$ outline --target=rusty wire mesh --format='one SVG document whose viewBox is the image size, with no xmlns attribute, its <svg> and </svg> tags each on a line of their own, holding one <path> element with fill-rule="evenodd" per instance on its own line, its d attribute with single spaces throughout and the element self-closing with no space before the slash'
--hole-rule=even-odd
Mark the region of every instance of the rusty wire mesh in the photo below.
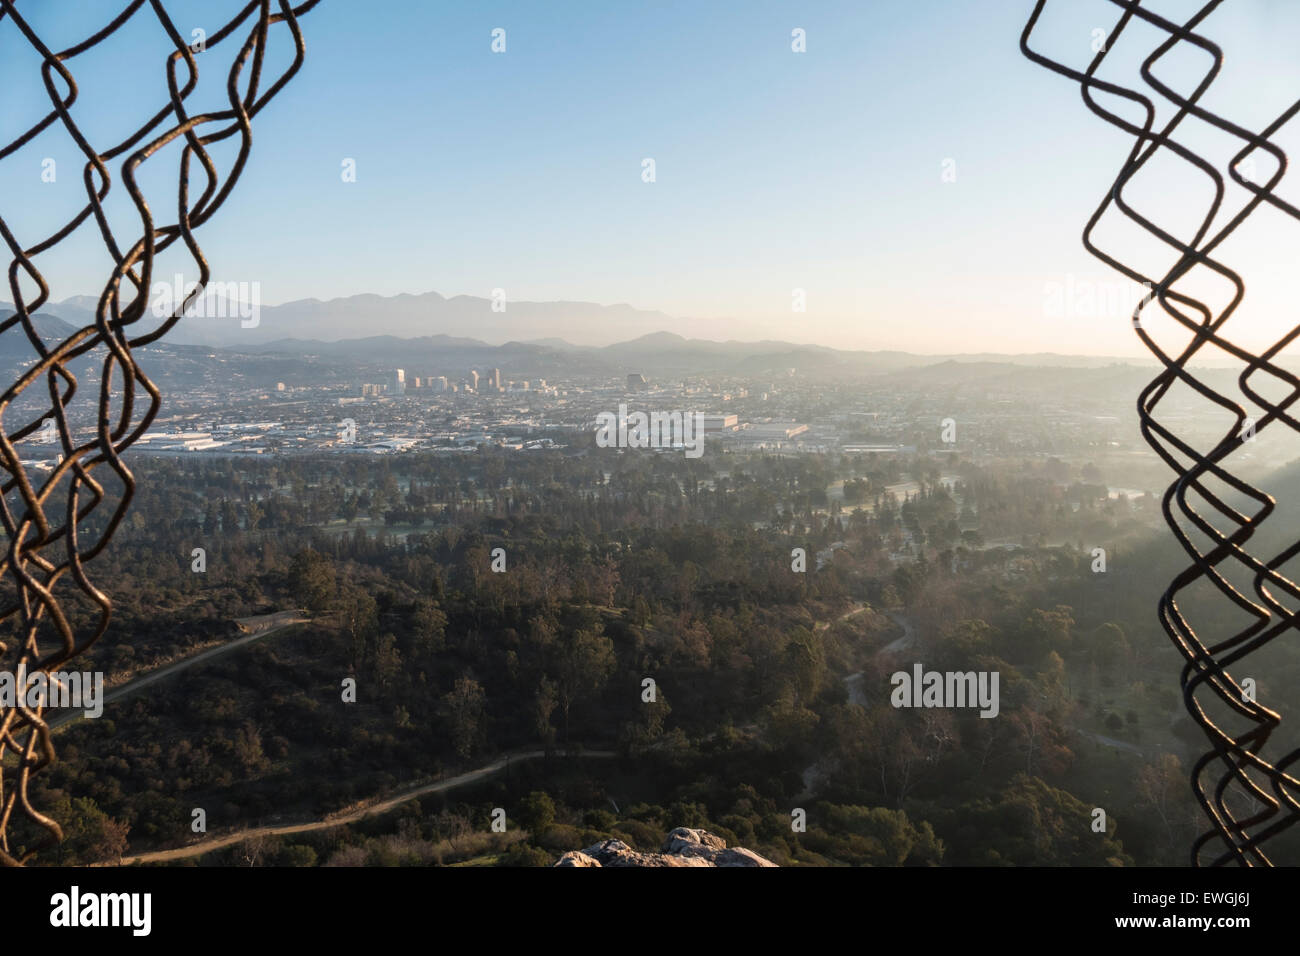
<svg viewBox="0 0 1300 956">
<path fill-rule="evenodd" d="M 1112 0 L 1119 19 L 1085 70 L 1076 70 L 1033 49 L 1030 41 L 1048 0 L 1038 0 L 1020 39 L 1021 52 L 1034 62 L 1079 83 L 1083 100 L 1090 111 L 1133 138 L 1132 147 L 1113 185 L 1083 229 L 1083 243 L 1090 253 L 1149 291 L 1132 315 L 1136 333 L 1165 368 L 1138 396 L 1142 436 L 1177 475 L 1161 499 L 1165 520 L 1193 563 L 1178 574 L 1158 601 L 1161 624 L 1186 661 L 1180 678 L 1185 706 L 1213 747 L 1191 767 L 1191 786 L 1212 827 L 1192 841 L 1192 864 L 1272 865 L 1264 845 L 1300 820 L 1300 783 L 1291 771 L 1300 750 L 1265 746 L 1282 721 L 1278 712 L 1255 700 L 1228 671 L 1297 626 L 1297 616 L 1283 601 L 1300 597 L 1300 587 L 1278 570 L 1300 552 L 1300 541 L 1272 556 L 1256 555 L 1245 547 L 1277 505 L 1272 497 L 1234 473 L 1230 457 L 1265 428 L 1283 426 L 1300 432 L 1300 421 L 1287 411 L 1300 395 L 1300 380 L 1274 360 L 1300 333 L 1299 326 L 1258 354 L 1223 335 L 1225 326 L 1245 296 L 1242 276 L 1211 255 L 1263 202 L 1296 219 L 1300 210 L 1274 193 L 1287 168 L 1284 152 L 1269 139 L 1300 110 L 1299 99 L 1262 130 L 1256 133 L 1206 109 L 1201 101 L 1224 65 L 1223 51 L 1199 30 L 1222 1 L 1205 2 L 1184 24 L 1174 23 L 1141 6 L 1140 0 Z M 1182 240 L 1136 210 L 1123 194 L 1131 179 L 1162 149 L 1198 170 L 1213 182 L 1214 195 L 1191 238 Z M 1100 247 L 1093 237 L 1100 220 L 1114 209 L 1176 253 L 1176 264 L 1162 275 L 1148 275 Z M 1157 416 L 1161 400 L 1181 383 L 1213 406 L 1228 412 L 1234 422 L 1211 447 L 1198 449 Z M 1219 168 L 1173 135 L 1188 117 L 1242 143 L 1226 168 L 1233 181 L 1252 195 L 1216 229 L 1214 220 L 1224 211 L 1225 181 Z M 1197 583 L 1207 584 L 1251 619 L 1243 629 L 1206 644 L 1180 606 L 1180 596 Z M 1096 74 L 1126 30 L 1138 20 L 1159 30 L 1164 38 L 1145 58 L 1139 71 L 1149 93 L 1099 79 Z M 1210 54 L 1211 64 L 1192 91 L 1183 95 L 1156 77 L 1154 66 L 1182 43 Z M 1223 394 L 1192 373 L 1190 365 L 1209 346 L 1239 362 L 1238 395 Z M 1199 267 L 1231 282 L 1233 294 L 1220 310 L 1175 288 Z M 1193 335 L 1183 348 L 1166 352 L 1148 331 L 1141 313 L 1154 303 Z M 1261 185 L 1243 175 L 1242 168 L 1257 150 L 1276 160 L 1277 170 Z M 1095 90 L 1138 106 L 1146 118 L 1140 126 L 1099 102 Z M 1272 402 L 1252 379 L 1261 374 L 1287 386 L 1289 396 Z M 1174 108 L 1171 117 L 1157 130 L 1155 95 Z M 1229 503 L 1229 497 L 1252 502 L 1244 509 Z M 1242 396 L 1263 413 L 1251 417 Z M 1230 579 L 1243 577 L 1252 583 L 1244 590 Z M 1214 491 L 1213 480 L 1232 492 Z"/>
<path fill-rule="evenodd" d="M 160 408 L 161 394 L 132 356 L 132 349 L 154 342 L 173 327 L 209 281 L 210 270 L 193 232 L 221 209 L 246 165 L 251 145 L 251 121 L 300 69 L 305 49 L 297 19 L 320 1 L 252 0 L 192 50 L 161 0 L 130 0 L 78 44 L 54 53 L 19 10 L 20 0 L 0 0 L 0 42 L 28 46 L 38 54 L 50 109 L 0 150 L 1 163 L 48 130 L 64 131 L 82 155 L 86 201 L 74 217 L 40 239 L 20 238 L 0 210 L 0 236 L 9 250 L 8 287 L 15 311 L 0 321 L 0 335 L 30 351 L 30 359 L 0 397 L 0 465 L 5 471 L 0 509 L 8 544 L 0 560 L 0 619 L 9 629 L 0 636 L 0 672 L 50 672 L 84 651 L 106 631 L 111 609 L 110 597 L 88 578 L 85 563 L 102 552 L 128 509 L 135 483 L 120 454 L 149 428 Z M 77 120 L 76 58 L 111 41 L 129 24 L 163 30 L 167 41 L 156 103 L 115 105 L 136 126 L 114 145 L 94 146 Z M 41 846 L 63 838 L 59 824 L 32 805 L 27 789 L 32 776 L 55 757 L 43 706 L 28 707 L 21 698 L 15 707 L 0 706 L 0 863 L 15 865 L 28 861 Z M 97 302 L 94 322 L 51 344 L 33 320 L 49 300 L 50 288 L 36 263 L 39 257 L 83 228 L 97 230 L 113 263 Z M 198 271 L 198 286 L 152 329 L 131 338 L 130 327 L 146 316 L 156 255 L 181 242 Z M 140 184 L 140 167 L 174 141 L 181 145 L 175 222 L 156 222 Z M 100 360 L 94 437 L 80 442 L 68 414 L 79 385 L 71 365 L 77 358 Z M 199 85 L 199 62 L 216 60 L 227 71 L 225 108 L 193 112 L 187 101 Z M 49 427 L 53 421 L 61 455 L 46 475 L 30 474 L 15 444 Z M 122 184 L 138 217 L 128 236 L 115 235 L 105 207 L 117 163 Z M 287 35 L 293 59 L 278 75 L 262 76 L 269 49 Z M 11 825 L 22 818 L 45 836 L 35 847 L 10 847 Z M 88 602 L 92 612 L 79 618 L 67 612 L 67 595 L 55 591 L 61 579 Z M 206 147 L 229 139 L 238 151 L 224 175 Z M 202 190 L 191 190 L 191 171 L 196 162 L 203 175 Z"/>
</svg>

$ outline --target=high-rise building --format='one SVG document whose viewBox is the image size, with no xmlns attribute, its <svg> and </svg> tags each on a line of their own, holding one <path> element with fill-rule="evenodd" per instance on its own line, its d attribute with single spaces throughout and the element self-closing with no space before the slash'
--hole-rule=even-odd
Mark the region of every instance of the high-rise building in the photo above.
<svg viewBox="0 0 1300 956">
<path fill-rule="evenodd" d="M 640 373 L 630 373 L 627 377 L 627 386 L 629 390 L 636 391 L 645 387 L 646 383 L 644 376 Z"/>
<path fill-rule="evenodd" d="M 479 374 L 477 370 L 471 369 L 467 380 L 470 388 L 476 391 L 478 390 L 479 380 Z"/>
<path fill-rule="evenodd" d="M 491 385 L 493 389 L 499 391 L 501 388 L 501 374 L 499 368 L 493 368 L 491 371 Z"/>
<path fill-rule="evenodd" d="M 448 381 L 446 376 L 438 376 L 435 380 L 437 391 L 444 392 L 448 390 Z"/>
<path fill-rule="evenodd" d="M 394 372 L 389 389 L 390 394 L 397 395 L 405 395 L 405 375 L 403 369 L 397 368 Z"/>
</svg>

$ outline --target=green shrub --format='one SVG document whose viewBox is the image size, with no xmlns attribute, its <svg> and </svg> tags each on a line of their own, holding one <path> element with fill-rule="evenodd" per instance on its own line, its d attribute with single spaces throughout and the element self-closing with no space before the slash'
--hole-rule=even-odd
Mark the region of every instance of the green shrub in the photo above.
<svg viewBox="0 0 1300 956">
<path fill-rule="evenodd" d="M 511 846 L 498 860 L 497 865 L 509 867 L 550 867 L 554 861 L 551 853 L 543 849 L 521 841 Z"/>
<path fill-rule="evenodd" d="M 591 844 L 584 843 L 582 833 L 578 828 L 564 824 L 555 824 L 550 827 L 542 834 L 535 836 L 534 842 L 545 849 L 560 853 L 566 852 L 570 850 L 579 850 Z"/>
<path fill-rule="evenodd" d="M 665 833 L 651 824 L 638 820 L 624 818 L 619 820 L 611 829 L 612 835 L 636 849 L 646 851 L 657 851 L 662 844 Z"/>
</svg>

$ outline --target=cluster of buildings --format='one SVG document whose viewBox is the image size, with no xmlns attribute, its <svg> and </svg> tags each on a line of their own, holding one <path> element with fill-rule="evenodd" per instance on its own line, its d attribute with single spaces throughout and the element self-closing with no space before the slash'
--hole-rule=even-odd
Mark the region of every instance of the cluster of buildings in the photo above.
<svg viewBox="0 0 1300 956">
<path fill-rule="evenodd" d="M 361 381 L 276 383 L 267 391 L 251 390 L 234 379 L 167 391 L 164 413 L 134 447 L 138 454 L 288 454 L 312 452 L 390 454 L 412 451 L 459 452 L 486 445 L 522 451 L 572 446 L 582 434 L 594 435 L 597 422 L 622 408 L 651 415 L 690 415 L 701 424 L 706 455 L 717 450 L 899 455 L 951 453 L 966 459 L 1045 455 L 1072 457 L 1144 451 L 1134 420 L 1116 412 L 1120 399 L 1085 386 L 1076 396 L 1061 395 L 1060 377 L 1014 373 L 985 386 L 937 385 L 922 372 L 836 380 L 817 374 L 699 374 L 670 379 L 635 372 L 600 375 L 576 372 L 551 379 L 504 380 L 500 368 L 474 369 L 455 381 L 443 374 L 410 376 L 404 368 L 361 375 Z M 54 459 L 61 446 L 25 441 L 22 452 L 34 459 Z M 90 438 L 92 420 L 77 430 Z"/>
<path fill-rule="evenodd" d="M 411 393 L 439 394 L 446 393 L 491 394 L 534 391 L 534 383 L 529 380 L 503 382 L 499 368 L 492 368 L 482 373 L 476 369 L 470 369 L 466 377 L 458 381 L 452 381 L 445 375 L 414 376 L 408 380 L 404 369 L 397 368 L 385 383 L 368 383 L 361 386 L 360 399 L 406 396 Z M 545 391 L 548 387 L 544 378 L 536 381 L 536 390 Z"/>
</svg>

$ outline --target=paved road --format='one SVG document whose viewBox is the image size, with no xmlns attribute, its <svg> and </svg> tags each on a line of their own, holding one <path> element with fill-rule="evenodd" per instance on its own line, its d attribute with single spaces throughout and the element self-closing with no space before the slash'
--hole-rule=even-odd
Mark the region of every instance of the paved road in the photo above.
<svg viewBox="0 0 1300 956">
<path fill-rule="evenodd" d="M 863 675 L 860 671 L 844 678 L 851 702 L 866 707 L 866 698 L 862 691 L 860 683 Z M 832 620 L 815 624 L 814 630 L 818 632 L 828 629 L 832 624 L 837 624 L 869 609 L 869 605 L 863 604 L 844 613 Z"/>
<path fill-rule="evenodd" d="M 911 647 L 915 640 L 914 627 L 911 622 L 905 615 L 891 611 L 889 617 L 897 624 L 903 628 L 904 632 L 903 636 L 892 642 L 882 649 L 882 653 L 894 653 Z"/>
<path fill-rule="evenodd" d="M 915 637 L 914 628 L 910 620 L 901 614 L 890 611 L 889 615 L 894 622 L 903 628 L 904 632 L 903 636 L 878 650 L 876 656 L 898 652 L 906 649 L 912 645 Z M 845 677 L 844 679 L 850 702 L 861 707 L 867 707 L 868 700 L 863 687 L 864 672 L 859 671 Z"/>
<path fill-rule="evenodd" d="M 864 708 L 869 704 L 862 686 L 864 673 L 859 671 L 845 677 L 844 681 L 850 702 Z"/>
<path fill-rule="evenodd" d="M 105 691 L 103 703 L 107 704 L 130 695 L 156 682 L 173 676 L 186 669 L 261 639 L 287 627 L 303 623 L 309 623 L 309 619 L 294 611 L 284 611 L 235 621 L 246 634 L 229 642 L 209 648 L 184 659 L 148 672 L 118 687 Z M 52 731 L 84 718 L 84 711 L 77 710 L 62 714 L 49 722 Z"/>
<path fill-rule="evenodd" d="M 537 750 L 506 755 L 485 766 L 448 779 L 424 785 L 362 808 L 308 822 L 250 828 L 200 841 L 180 848 L 152 852 L 121 858 L 121 864 L 166 862 L 204 854 L 260 836 L 282 835 L 335 828 L 369 817 L 384 814 L 402 804 L 426 794 L 444 791 L 487 777 L 505 768 L 508 762 L 538 758 L 545 755 L 545 751 Z M 612 751 L 585 751 L 572 756 L 608 759 L 618 755 Z"/>
</svg>

